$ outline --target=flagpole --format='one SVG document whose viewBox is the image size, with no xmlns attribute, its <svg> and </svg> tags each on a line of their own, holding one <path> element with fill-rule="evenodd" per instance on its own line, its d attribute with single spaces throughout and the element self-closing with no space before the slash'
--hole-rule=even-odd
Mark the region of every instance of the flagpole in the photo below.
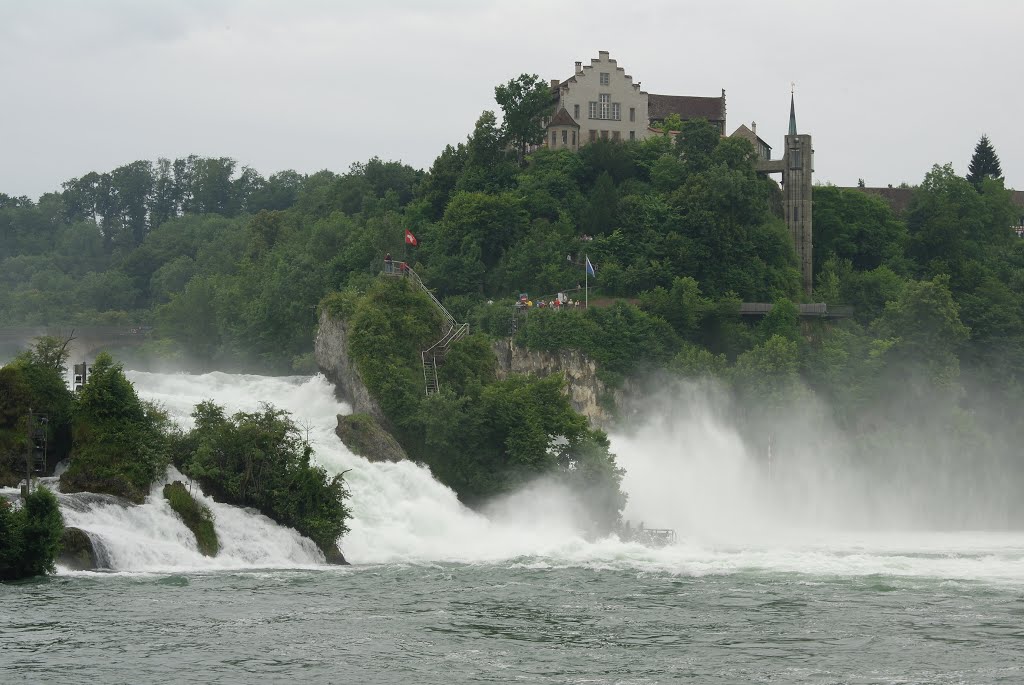
<svg viewBox="0 0 1024 685">
<path fill-rule="evenodd" d="M 585 254 L 585 309 L 589 309 L 589 256 Z"/>
</svg>

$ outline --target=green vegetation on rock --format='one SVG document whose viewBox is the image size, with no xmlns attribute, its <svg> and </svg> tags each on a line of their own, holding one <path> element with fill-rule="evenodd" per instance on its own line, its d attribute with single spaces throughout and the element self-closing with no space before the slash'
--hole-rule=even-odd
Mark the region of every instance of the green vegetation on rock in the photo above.
<svg viewBox="0 0 1024 685">
<path fill-rule="evenodd" d="M 179 516 L 185 525 L 195 535 L 198 549 L 204 556 L 212 557 L 217 555 L 220 547 L 214 524 L 214 517 L 208 507 L 198 502 L 189 492 L 184 483 L 176 481 L 164 486 L 163 495 L 171 507 Z"/>
<path fill-rule="evenodd" d="M 402 446 L 412 459 L 426 463 L 439 480 L 453 488 L 463 501 L 475 505 L 542 477 L 554 479 L 581 494 L 589 506 L 590 526 L 596 533 L 613 528 L 626 501 L 619 487 L 622 474 L 602 432 L 590 429 L 586 419 L 571 409 L 560 375 L 542 379 L 519 377 L 496 381 L 496 359 L 486 336 L 472 335 L 452 345 L 439 372 L 442 392 L 425 397 L 420 352 L 442 336 L 440 315 L 428 298 L 405 279 L 377 279 L 357 302 L 348 321 L 352 356 L 371 394 L 377 399 Z"/>
<path fill-rule="evenodd" d="M 337 547 L 338 539 L 347 532 L 346 520 L 349 514 L 344 502 L 348 495 L 341 476 L 329 477 L 322 468 L 311 463 L 312 449 L 288 414 L 267 405 L 257 412 L 240 412 L 228 417 L 222 408 L 210 402 L 202 402 L 194 410 L 195 427 L 181 438 L 175 449 L 175 462 L 182 472 L 199 482 L 205 493 L 222 502 L 253 507 L 281 524 L 292 527 L 316 543 L 330 561 L 340 557 Z"/>
<path fill-rule="evenodd" d="M 15 508 L 7 500 L 0 498 L 0 580 L 14 580 L 47 574 L 55 571 L 54 563 L 60 548 L 64 527 L 56 496 L 46 488 L 38 487 L 25 499 L 20 507 Z"/>
<path fill-rule="evenodd" d="M 61 476 L 61 487 L 64 492 L 100 492 L 122 497 L 140 504 L 147 494 L 152 483 L 163 474 L 170 461 L 169 446 L 171 425 L 167 415 L 151 403 L 140 400 L 131 382 L 125 377 L 122 365 L 115 362 L 108 353 L 100 353 L 92 365 L 87 381 L 77 400 L 74 427 L 74 444 L 70 466 Z"/>
<path fill-rule="evenodd" d="M 29 410 L 48 419 L 45 425 L 48 447 L 47 469 L 51 469 L 59 461 L 67 456 L 71 447 L 71 424 L 75 407 L 73 398 L 64 381 L 67 355 L 67 341 L 48 336 L 37 338 L 33 347 L 18 354 L 12 362 L 0 368 L 0 485 L 15 486 L 24 478 L 28 430 L 26 423 Z"/>
</svg>

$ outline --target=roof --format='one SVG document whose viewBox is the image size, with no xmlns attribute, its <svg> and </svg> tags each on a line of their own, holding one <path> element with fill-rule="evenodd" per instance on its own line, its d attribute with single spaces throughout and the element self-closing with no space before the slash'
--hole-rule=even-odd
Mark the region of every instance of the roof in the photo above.
<svg viewBox="0 0 1024 685">
<path fill-rule="evenodd" d="M 914 189 L 916 188 L 906 187 L 902 188 L 886 187 L 858 187 L 845 189 L 858 190 L 874 196 L 880 197 L 888 202 L 888 203 L 895 212 L 904 212 L 909 208 Z M 1011 201 L 1017 206 L 1024 209 L 1024 191 L 1011 190 Z"/>
<path fill-rule="evenodd" d="M 730 137 L 742 137 L 752 142 L 756 147 L 759 142 L 770 150 L 771 146 L 757 135 L 754 131 L 742 123 L 731 135 Z"/>
<path fill-rule="evenodd" d="M 546 127 L 561 126 L 569 126 L 577 128 L 580 128 L 579 124 L 572 118 L 564 108 L 559 108 L 559 109 L 549 122 Z"/>
<path fill-rule="evenodd" d="M 648 93 L 648 116 L 653 121 L 663 120 L 672 113 L 678 114 L 682 120 L 703 118 L 709 121 L 725 122 L 725 95 L 716 97 L 683 96 L 661 95 Z"/>
<path fill-rule="evenodd" d="M 883 199 L 889 204 L 893 211 L 901 213 L 908 209 L 915 189 L 910 187 L 856 187 L 854 188 L 843 188 L 849 190 L 857 190 Z"/>
</svg>

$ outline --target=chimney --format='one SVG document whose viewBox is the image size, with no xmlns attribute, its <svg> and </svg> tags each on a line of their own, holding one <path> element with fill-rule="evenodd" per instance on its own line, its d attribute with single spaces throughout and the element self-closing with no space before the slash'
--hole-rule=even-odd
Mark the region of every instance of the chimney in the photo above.
<svg viewBox="0 0 1024 685">
<path fill-rule="evenodd" d="M 582 72 L 582 62 L 580 61 L 576 61 L 575 64 L 575 73 L 578 74 Z"/>
<path fill-rule="evenodd" d="M 550 86 L 551 90 L 556 91 L 558 91 L 560 83 L 560 79 L 551 79 L 550 82 Z"/>
<path fill-rule="evenodd" d="M 756 135 L 757 130 L 756 127 L 756 121 L 755 121 L 753 122 L 752 123 L 752 132 Z"/>
</svg>

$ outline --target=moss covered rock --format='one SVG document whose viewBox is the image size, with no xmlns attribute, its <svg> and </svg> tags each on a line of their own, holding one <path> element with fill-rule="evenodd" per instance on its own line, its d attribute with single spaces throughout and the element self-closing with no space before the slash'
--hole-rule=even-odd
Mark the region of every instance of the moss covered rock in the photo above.
<svg viewBox="0 0 1024 685">
<path fill-rule="evenodd" d="M 62 550 L 56 560 L 57 564 L 72 570 L 95 570 L 101 567 L 101 558 L 89 534 L 79 528 L 71 527 L 66 527 L 61 538 L 61 544 Z"/>
<path fill-rule="evenodd" d="M 196 537 L 198 549 L 204 555 L 209 557 L 216 556 L 219 550 L 219 544 L 214 525 L 214 518 L 208 507 L 199 503 L 188 491 L 184 483 L 176 481 L 165 485 L 163 492 L 165 498 L 173 509 Z"/>
<path fill-rule="evenodd" d="M 386 461 L 395 462 L 407 459 L 407 455 L 396 439 L 380 425 L 374 417 L 368 414 L 353 414 L 349 415 L 338 415 L 338 425 L 335 432 L 345 445 L 354 453 L 371 461 L 378 462 Z"/>
<path fill-rule="evenodd" d="M 326 563 L 336 565 L 350 565 L 339 548 L 335 545 L 333 549 L 327 550 L 325 554 Z"/>
</svg>

